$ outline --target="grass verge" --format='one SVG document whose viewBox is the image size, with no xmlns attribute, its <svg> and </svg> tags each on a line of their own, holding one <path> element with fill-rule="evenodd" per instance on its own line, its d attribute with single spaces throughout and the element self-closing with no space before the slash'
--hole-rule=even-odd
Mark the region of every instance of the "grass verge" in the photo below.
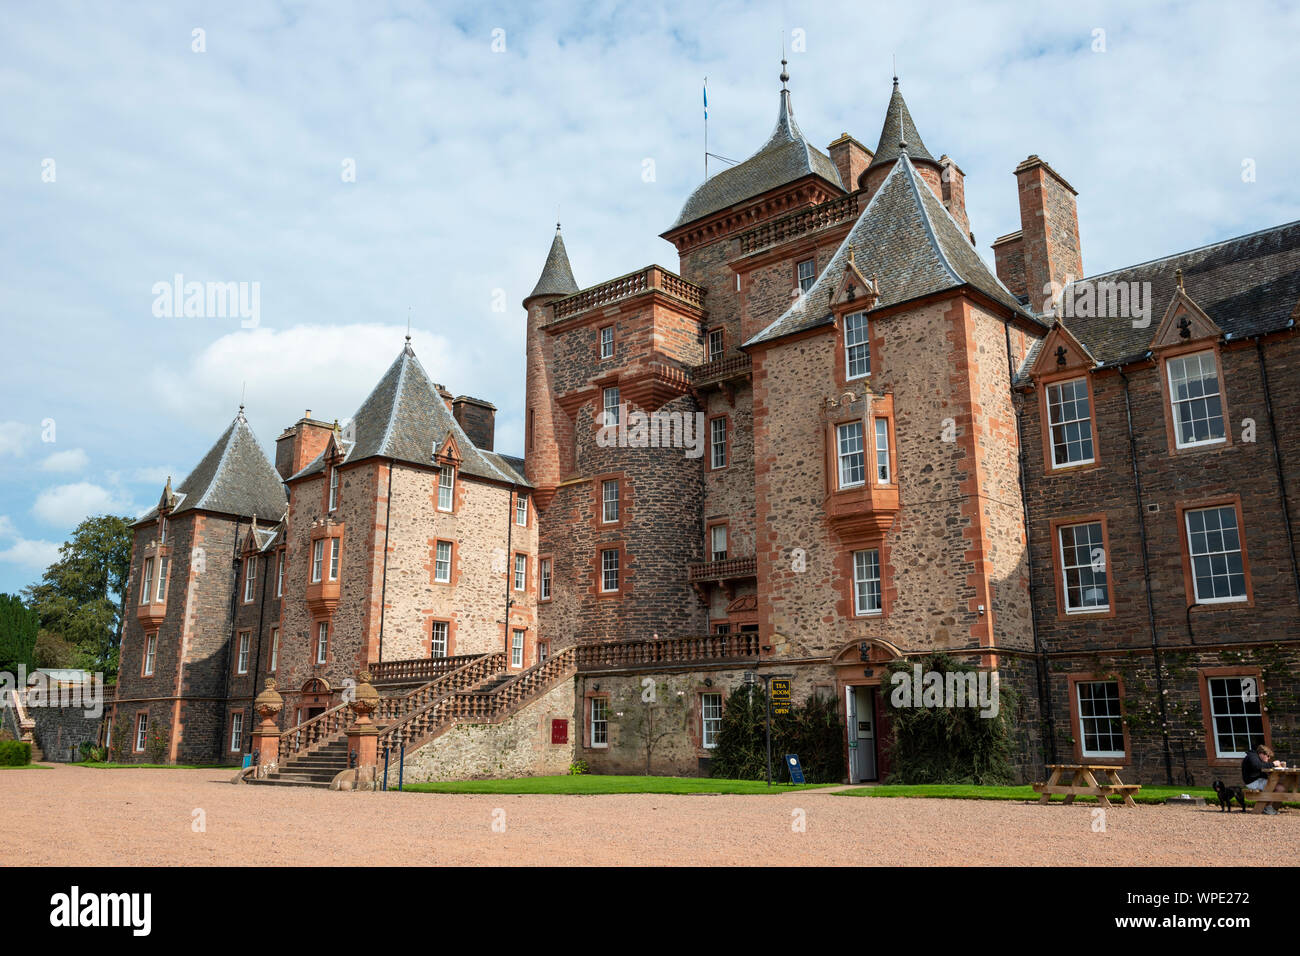
<svg viewBox="0 0 1300 956">
<path fill-rule="evenodd" d="M 0 770 L 12 770 L 35 769 L 51 769 L 50 766 L 37 763 L 31 763 L 23 765 L 0 765 Z"/>
<path fill-rule="evenodd" d="M 84 767 L 98 769 L 239 769 L 235 764 L 206 764 L 202 765 L 184 764 L 131 763 L 109 762 L 97 762 L 87 761 L 74 763 L 70 766 Z"/>
<path fill-rule="evenodd" d="M 862 797 L 908 797 L 917 798 L 1038 801 L 1040 795 L 1028 785 L 1014 786 L 943 785 L 878 785 L 841 791 L 836 795 Z M 1187 794 L 1194 797 L 1202 797 L 1211 803 L 1217 803 L 1217 796 L 1211 788 L 1178 786 L 1144 785 L 1134 796 L 1135 802 L 1141 804 L 1163 804 L 1168 798 Z M 1076 803 L 1095 803 L 1098 798 L 1090 796 L 1076 797 Z M 1063 802 L 1063 796 L 1053 794 L 1052 803 Z M 1286 806 L 1300 806 L 1294 803 L 1287 803 Z"/>
<path fill-rule="evenodd" d="M 494 794 L 554 794 L 587 795 L 647 793 L 652 794 L 756 794 L 781 793 L 827 786 L 832 784 L 807 784 L 803 785 L 775 784 L 769 788 L 764 781 L 669 777 L 605 775 L 584 774 L 575 776 L 547 776 L 506 779 L 408 783 L 401 789 L 406 791 L 429 793 Z M 390 775 L 390 789 L 394 788 Z"/>
</svg>

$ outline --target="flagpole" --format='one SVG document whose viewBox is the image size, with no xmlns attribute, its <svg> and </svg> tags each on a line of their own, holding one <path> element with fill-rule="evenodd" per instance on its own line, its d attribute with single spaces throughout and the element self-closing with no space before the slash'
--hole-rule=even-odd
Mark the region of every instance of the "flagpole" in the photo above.
<svg viewBox="0 0 1300 956">
<path fill-rule="evenodd" d="M 704 101 L 704 165 L 705 181 L 707 181 L 708 175 L 708 149 L 707 126 L 707 75 L 704 79 L 704 91 L 703 95 Z"/>
</svg>

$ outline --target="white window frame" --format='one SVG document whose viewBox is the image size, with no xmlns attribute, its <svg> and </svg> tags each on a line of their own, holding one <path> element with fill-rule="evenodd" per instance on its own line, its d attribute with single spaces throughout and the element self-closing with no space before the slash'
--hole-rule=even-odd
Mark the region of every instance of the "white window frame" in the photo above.
<svg viewBox="0 0 1300 956">
<path fill-rule="evenodd" d="M 599 356 L 602 360 L 614 357 L 614 327 L 611 325 L 599 328 Z"/>
<path fill-rule="evenodd" d="M 715 470 L 725 468 L 728 463 L 728 419 L 724 416 L 719 416 L 710 420 L 710 467 Z"/>
<path fill-rule="evenodd" d="M 867 377 L 871 374 L 871 360 L 869 342 L 869 326 L 865 311 L 846 315 L 844 322 L 844 344 L 846 381 Z M 854 370 L 855 360 L 866 369 L 855 374 Z"/>
<path fill-rule="evenodd" d="M 245 574 L 244 603 L 251 603 L 254 599 L 255 594 L 256 572 L 256 568 L 257 560 L 255 555 L 250 555 L 246 560 Z"/>
<path fill-rule="evenodd" d="M 710 561 L 726 560 L 728 552 L 728 526 L 724 524 L 715 524 L 710 526 Z M 721 549 L 718 548 L 720 532 Z"/>
<path fill-rule="evenodd" d="M 329 581 L 337 581 L 339 577 L 341 558 L 341 546 L 342 542 L 340 537 L 330 538 L 331 543 L 330 550 Z"/>
<path fill-rule="evenodd" d="M 889 423 L 887 418 L 881 417 L 875 417 L 874 424 L 876 471 L 876 479 L 878 484 L 887 485 L 891 483 L 892 473 L 890 464 Z"/>
<path fill-rule="evenodd" d="M 1086 376 L 1050 383 L 1046 387 L 1049 433 L 1050 466 L 1053 470 L 1076 467 L 1094 463 L 1096 459 L 1096 440 L 1092 425 L 1092 407 Z M 1092 453 L 1087 457 L 1071 458 L 1071 449 L 1082 444 L 1083 439 L 1071 440 L 1067 433 L 1071 425 L 1087 427 L 1086 441 Z M 1072 404 L 1077 409 L 1081 402 L 1086 412 L 1080 417 L 1064 418 L 1064 411 L 1067 404 Z M 1057 461 L 1057 447 L 1064 449 L 1066 457 L 1064 461 Z M 1067 398 L 1062 392 L 1068 385 L 1073 393 Z M 1063 438 L 1058 441 L 1058 428 Z"/>
<path fill-rule="evenodd" d="M 604 479 L 602 483 L 602 516 L 601 520 L 603 524 L 617 523 L 620 518 L 620 495 L 621 491 L 619 479 Z"/>
<path fill-rule="evenodd" d="M 339 472 L 336 466 L 330 469 L 329 491 L 328 504 L 328 512 L 334 512 L 337 508 L 338 503 L 339 481 Z"/>
<path fill-rule="evenodd" d="M 1226 442 L 1227 420 L 1225 414 L 1223 396 L 1219 388 L 1218 367 L 1217 356 L 1212 348 L 1202 351 L 1171 357 L 1166 360 L 1166 371 L 1176 447 L 1180 449 L 1206 446 Z M 1179 406 L 1208 400 L 1212 397 L 1218 399 L 1219 406 L 1218 417 L 1222 433 L 1217 437 L 1213 437 L 1198 441 L 1183 441 L 1179 411 Z M 1193 359 L 1198 360 L 1198 367 L 1204 375 L 1204 362 L 1207 357 L 1213 371 L 1211 378 L 1215 390 L 1195 397 L 1178 398 L 1174 381 L 1174 373 L 1175 363 L 1181 369 L 1185 369 L 1188 362 Z M 1205 420 L 1208 422 L 1212 420 L 1208 414 Z"/>
<path fill-rule="evenodd" d="M 445 621 L 433 620 L 431 624 L 431 634 L 430 657 L 434 659 L 447 657 L 449 644 L 449 622 Z"/>
<path fill-rule="evenodd" d="M 148 604 L 153 586 L 153 574 L 154 560 L 151 556 L 145 559 L 142 569 L 142 581 L 139 604 L 143 605 Z"/>
<path fill-rule="evenodd" d="M 270 658 L 268 668 L 269 673 L 275 673 L 278 666 L 278 656 L 280 633 L 280 628 L 274 625 L 271 629 L 271 637 Z"/>
<path fill-rule="evenodd" d="M 320 538 L 313 541 L 311 583 L 320 583 L 322 579 L 324 558 L 324 554 L 325 538 Z"/>
<path fill-rule="evenodd" d="M 444 465 L 439 473 L 437 499 L 437 510 L 447 513 L 453 512 L 454 506 L 455 468 L 449 465 Z"/>
<path fill-rule="evenodd" d="M 285 555 L 283 551 L 278 554 L 277 571 L 276 597 L 283 597 L 283 584 Z"/>
<path fill-rule="evenodd" d="M 608 744 L 608 699 L 604 697 L 591 697 L 590 702 L 589 737 L 590 746 L 594 748 L 606 748 Z"/>
<path fill-rule="evenodd" d="M 134 752 L 144 752 L 147 742 L 148 718 L 148 712 L 137 714 Z"/>
<path fill-rule="evenodd" d="M 616 593 L 620 590 L 621 582 L 620 576 L 621 572 L 621 556 L 619 548 L 600 550 L 601 568 L 600 588 L 602 593 Z M 615 587 L 607 587 L 612 572 Z M 612 563 L 609 559 L 612 554 L 613 558 Z"/>
<path fill-rule="evenodd" d="M 1080 680 L 1075 683 L 1075 702 L 1078 710 L 1080 751 L 1084 757 L 1113 758 L 1122 758 L 1126 756 L 1126 750 L 1089 750 L 1088 739 L 1087 722 L 1091 720 L 1095 723 L 1105 721 L 1113 722 L 1111 727 L 1118 727 L 1118 737 L 1123 748 L 1124 742 L 1121 698 L 1118 681 L 1084 681 Z M 1101 698 L 1107 705 L 1107 714 L 1084 715 L 1083 687 L 1093 685 L 1114 687 L 1115 695 L 1113 699 L 1108 696 Z M 1100 698 L 1090 698 L 1090 702 L 1095 704 Z M 1112 739 L 1117 735 L 1113 732 L 1107 733 Z M 1115 712 L 1109 712 L 1112 704 Z"/>
<path fill-rule="evenodd" d="M 235 753 L 240 752 L 242 740 L 243 722 L 243 711 L 233 711 L 231 717 L 230 752 Z"/>
<path fill-rule="evenodd" d="M 707 335 L 706 343 L 707 353 L 707 361 L 711 362 L 720 359 L 725 354 L 725 330 L 721 328 L 710 329 Z"/>
<path fill-rule="evenodd" d="M 248 631 L 240 632 L 238 636 L 239 640 L 237 653 L 236 670 L 237 674 L 243 675 L 248 673 L 251 636 Z"/>
<path fill-rule="evenodd" d="M 316 647 L 314 657 L 316 664 L 326 664 L 329 639 L 329 624 L 326 620 L 318 623 L 316 639 Z"/>
<path fill-rule="evenodd" d="M 621 392 L 618 386 L 611 386 L 603 389 L 602 396 L 603 417 L 602 422 L 605 427 L 616 426 L 620 423 Z"/>
<path fill-rule="evenodd" d="M 522 592 L 526 590 L 527 584 L 527 556 L 523 554 L 514 555 L 513 585 L 515 592 Z"/>
<path fill-rule="evenodd" d="M 454 556 L 454 547 L 452 542 L 446 541 L 437 541 L 435 545 L 434 580 L 438 583 L 450 583 Z M 444 565 L 446 570 L 445 576 L 440 575 L 440 570 Z M 444 545 L 446 549 L 446 558 L 444 562 L 442 556 Z"/>
<path fill-rule="evenodd" d="M 522 629 L 513 629 L 511 639 L 511 667 L 524 667 L 525 640 L 525 631 Z"/>
<path fill-rule="evenodd" d="M 1249 589 L 1247 585 L 1243 541 L 1243 533 L 1239 523 L 1236 509 L 1232 503 L 1189 509 L 1183 512 L 1190 573 L 1192 581 L 1194 601 L 1198 604 L 1213 604 L 1242 603 L 1249 601 Z M 1205 597 L 1201 595 L 1197 570 L 1197 558 L 1209 558 L 1213 564 L 1213 558 L 1225 558 L 1232 554 L 1236 554 L 1241 565 L 1242 594 L 1223 597 Z M 1209 512 L 1225 512 L 1231 516 L 1237 541 L 1237 548 L 1214 551 L 1207 551 L 1199 553 L 1195 550 L 1191 519 L 1193 514 L 1204 514 Z M 1212 569 L 1211 578 L 1224 576 L 1214 574 Z M 1219 535 L 1224 530 L 1220 522 Z"/>
<path fill-rule="evenodd" d="M 155 603 L 163 603 L 165 599 L 169 558 L 167 555 L 160 555 L 158 559 L 158 568 L 157 583 L 155 591 Z"/>
<path fill-rule="evenodd" d="M 156 664 L 156 656 L 158 635 L 157 632 L 151 632 L 146 635 L 145 651 L 143 665 L 143 676 L 148 677 L 153 676 Z"/>
<path fill-rule="evenodd" d="M 1073 524 L 1057 526 L 1057 542 L 1061 573 L 1062 591 L 1066 614 L 1107 613 L 1110 609 L 1110 582 L 1108 570 L 1108 557 L 1105 546 L 1105 530 L 1101 521 L 1089 521 Z M 1087 568 L 1094 575 L 1093 586 L 1097 586 L 1095 576 L 1100 573 L 1101 581 L 1106 593 L 1106 600 L 1102 605 L 1074 604 L 1072 597 L 1075 590 L 1070 584 L 1070 572 Z M 1073 557 L 1067 554 L 1065 539 L 1066 532 L 1084 528 L 1089 529 L 1087 559 L 1086 563 L 1078 563 L 1077 535 L 1072 537 L 1071 549 L 1074 553 Z M 1096 565 L 1096 553 L 1101 550 L 1101 567 L 1099 573 Z M 1090 531 L 1096 528 L 1096 541 Z"/>
<path fill-rule="evenodd" d="M 520 493 L 516 496 L 515 511 L 515 525 L 522 527 L 526 527 L 528 522 L 529 498 L 527 494 Z"/>
<path fill-rule="evenodd" d="M 539 600 L 546 600 L 550 599 L 552 595 L 552 558 L 541 558 L 539 561 Z"/>
<path fill-rule="evenodd" d="M 865 429 L 861 421 L 838 424 L 835 429 L 838 470 L 838 487 L 842 489 L 860 487 L 865 484 Z M 851 476 L 856 469 L 857 477 L 855 481 Z M 851 447 L 856 440 L 856 449 Z M 856 429 L 856 436 L 851 435 Z M 846 435 L 848 444 L 846 451 Z"/>
<path fill-rule="evenodd" d="M 854 614 L 859 617 L 883 615 L 883 580 L 878 549 L 861 549 L 851 553 L 853 580 L 853 596 Z M 873 583 L 877 607 L 870 607 L 870 600 L 873 593 Z"/>
<path fill-rule="evenodd" d="M 1247 749 L 1225 752 L 1219 749 L 1219 718 L 1255 720 L 1259 722 L 1259 741 L 1264 741 L 1261 699 L 1262 695 L 1258 691 L 1259 679 L 1253 675 L 1206 676 L 1206 697 L 1209 703 L 1211 732 L 1216 756 L 1225 759 L 1242 759 L 1255 744 L 1250 741 L 1253 736 L 1247 728 Z M 1229 701 L 1240 702 L 1244 712 L 1219 711 L 1215 705 Z M 1223 687 L 1225 693 L 1215 696 L 1215 682 L 1222 682 L 1226 685 L 1232 681 L 1237 681 L 1237 691 L 1232 694 L 1230 686 Z M 1256 681 L 1256 693 L 1248 697 L 1241 685 L 1243 678 Z M 1234 742 L 1240 734 L 1230 726 L 1229 733 Z M 1247 710 L 1253 705 L 1254 713 Z"/>
<path fill-rule="evenodd" d="M 812 286 L 816 279 L 816 266 L 815 259 L 810 258 L 796 264 L 798 288 L 801 294 L 806 293 Z M 805 274 L 804 266 L 808 267 Z"/>
<path fill-rule="evenodd" d="M 721 693 L 710 693 L 701 694 L 701 746 L 706 749 L 713 749 L 717 747 L 717 739 L 721 730 L 723 705 Z"/>
</svg>

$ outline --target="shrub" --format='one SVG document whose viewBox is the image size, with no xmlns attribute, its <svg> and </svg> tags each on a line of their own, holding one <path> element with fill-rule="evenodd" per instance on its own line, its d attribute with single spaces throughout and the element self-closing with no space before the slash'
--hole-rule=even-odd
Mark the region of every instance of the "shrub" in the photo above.
<svg viewBox="0 0 1300 956">
<path fill-rule="evenodd" d="M 1010 761 L 1011 736 L 1016 708 L 1016 694 L 1008 683 L 998 684 L 998 713 L 985 718 L 977 706 L 895 706 L 891 679 L 881 689 L 890 729 L 887 745 L 890 773 L 886 782 L 902 784 L 1004 784 L 1014 782 Z M 920 664 L 922 672 L 978 674 L 980 669 L 961 663 L 945 653 L 934 653 L 918 660 L 894 661 L 887 665 L 890 674 L 905 673 L 910 681 L 914 665 Z"/>
<path fill-rule="evenodd" d="M 23 741 L 0 741 L 0 766 L 23 766 L 31 763 L 31 744 Z"/>
<path fill-rule="evenodd" d="M 812 697 L 801 703 L 792 704 L 790 714 L 772 717 L 773 782 L 788 783 L 789 775 L 782 758 L 786 753 L 799 755 L 807 783 L 837 783 L 844 778 L 844 727 L 834 700 Z M 721 730 L 710 766 L 711 776 L 718 778 L 759 780 L 767 777 L 767 756 L 765 713 L 766 695 L 762 685 L 740 685 L 730 694 L 724 707 Z"/>
<path fill-rule="evenodd" d="M 130 757 L 133 750 L 130 744 L 131 728 L 131 720 L 126 716 L 121 714 L 112 725 L 110 738 L 107 749 L 110 759 L 125 763 Z"/>
<path fill-rule="evenodd" d="M 165 762 L 168 754 L 170 739 L 169 727 L 165 725 L 148 731 L 146 737 L 145 753 L 149 762 L 159 764 Z"/>
<path fill-rule="evenodd" d="M 570 764 L 568 771 L 568 775 L 582 775 L 589 774 L 589 766 L 585 760 L 577 760 Z"/>
</svg>

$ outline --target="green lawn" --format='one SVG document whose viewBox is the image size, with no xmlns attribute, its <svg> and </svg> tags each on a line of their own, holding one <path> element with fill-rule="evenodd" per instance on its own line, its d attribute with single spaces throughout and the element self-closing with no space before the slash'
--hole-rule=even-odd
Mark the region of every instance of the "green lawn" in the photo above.
<svg viewBox="0 0 1300 956">
<path fill-rule="evenodd" d="M 954 799 L 1002 800 L 1038 800 L 1040 795 L 1028 786 L 927 785 L 881 785 L 840 791 L 838 795 L 861 797 L 908 797 Z M 1184 794 L 1202 797 L 1209 802 L 1217 804 L 1217 796 L 1211 788 L 1179 786 L 1145 785 L 1134 796 L 1135 803 L 1144 804 L 1163 804 L 1166 799 Z M 1082 796 L 1076 798 L 1076 802 L 1096 802 L 1096 797 Z M 1053 795 L 1052 802 L 1063 802 L 1064 796 Z M 1300 806 L 1288 802 L 1287 806 Z"/>
<path fill-rule="evenodd" d="M 669 777 L 603 775 L 585 774 L 574 776 L 548 776 L 506 779 L 457 781 L 406 784 L 402 790 L 429 793 L 517 794 L 561 794 L 584 795 L 644 793 L 652 794 L 755 794 L 782 793 L 831 785 L 827 784 L 807 784 L 800 786 L 774 783 L 770 789 L 764 781 Z M 390 789 L 396 789 L 395 776 L 390 773 Z"/>
<path fill-rule="evenodd" d="M 93 762 L 88 761 L 72 763 L 72 766 L 100 769 L 239 769 L 235 764 L 209 764 L 201 765 L 183 764 L 126 763 L 112 762 Z"/>
<path fill-rule="evenodd" d="M 23 765 L 6 765 L 0 766 L 0 770 L 36 769 L 51 769 L 49 766 L 36 763 L 31 763 Z"/>
</svg>

